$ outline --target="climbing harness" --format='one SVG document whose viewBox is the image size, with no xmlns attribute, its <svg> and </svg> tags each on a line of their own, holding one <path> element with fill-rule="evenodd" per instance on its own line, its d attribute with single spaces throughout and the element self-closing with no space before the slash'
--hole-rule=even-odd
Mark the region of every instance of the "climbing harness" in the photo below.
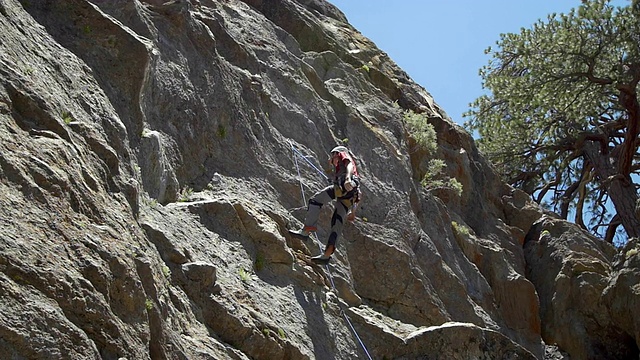
<svg viewBox="0 0 640 360">
<path fill-rule="evenodd" d="M 298 161 L 298 158 L 302 159 L 309 165 L 321 176 L 329 183 L 330 179 L 304 155 L 290 142 L 291 147 L 299 181 L 303 203 L 306 204 L 307 202 L 306 198 Z M 363 342 L 351 322 L 348 316 L 338 301 L 341 313 L 352 332 L 362 348 L 368 359 L 372 360 L 372 358 Z M 325 267 L 327 273 L 333 289 L 337 295 L 338 291 L 335 285 L 333 276 L 327 263 Z M 322 244 L 315 233 L 310 234 L 310 235 L 318 246 L 320 251 L 322 251 Z"/>
</svg>

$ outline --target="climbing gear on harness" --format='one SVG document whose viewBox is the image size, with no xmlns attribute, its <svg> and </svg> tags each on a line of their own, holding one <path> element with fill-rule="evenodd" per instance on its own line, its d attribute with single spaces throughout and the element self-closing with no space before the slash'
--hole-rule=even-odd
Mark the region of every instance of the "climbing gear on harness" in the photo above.
<svg viewBox="0 0 640 360">
<path fill-rule="evenodd" d="M 353 197 L 359 199 L 359 195 L 360 191 L 359 188 L 360 184 L 360 180 L 358 175 L 352 175 L 350 181 L 352 188 L 347 190 L 345 186 L 346 181 L 347 183 L 346 176 L 342 175 L 334 183 L 335 197 L 340 200 L 345 199 L 349 199 Z"/>
</svg>

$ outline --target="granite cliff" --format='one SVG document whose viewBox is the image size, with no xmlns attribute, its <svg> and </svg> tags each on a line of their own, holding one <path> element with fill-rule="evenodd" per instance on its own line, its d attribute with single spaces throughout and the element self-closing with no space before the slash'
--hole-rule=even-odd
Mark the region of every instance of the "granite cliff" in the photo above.
<svg viewBox="0 0 640 360">
<path fill-rule="evenodd" d="M 351 26 L 339 10 L 324 0 L 0 0 L 0 325 L 0 359 L 638 359 L 640 341 L 640 245 L 634 240 L 618 250 L 537 207 L 524 193 L 505 185 L 478 151 L 471 136 L 453 122 L 428 93 L 371 42 Z M 307 260 L 320 246 L 289 237 L 285 229 L 300 226 L 308 196 L 325 184 L 317 170 L 324 170 L 328 150 L 345 142 L 358 158 L 364 198 L 356 220 L 348 225 L 329 268 L 315 266 Z M 401 116 L 404 109 L 420 114 L 437 130 L 438 150 L 431 154 L 416 147 Z M 420 182 L 432 157 L 444 160 L 446 175 L 462 183 L 462 194 L 446 189 L 425 189 Z M 328 224 L 332 210 L 323 209 L 321 224 Z M 326 226 L 318 230 L 319 240 L 326 241 Z"/>
</svg>

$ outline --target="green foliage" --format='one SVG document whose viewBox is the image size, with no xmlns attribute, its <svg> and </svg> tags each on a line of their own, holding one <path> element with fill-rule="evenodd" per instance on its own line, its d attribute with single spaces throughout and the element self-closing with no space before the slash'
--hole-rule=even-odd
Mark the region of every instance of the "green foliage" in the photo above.
<svg viewBox="0 0 640 360">
<path fill-rule="evenodd" d="M 410 110 L 404 111 L 403 117 L 408 133 L 414 140 L 418 146 L 429 154 L 434 153 L 437 149 L 437 136 L 434 127 L 428 123 L 428 117 L 424 114 L 416 113 Z"/>
<path fill-rule="evenodd" d="M 452 221 L 452 229 L 455 235 L 458 236 L 462 236 L 466 237 L 470 235 L 470 231 L 468 227 L 461 225 L 454 221 Z"/>
<path fill-rule="evenodd" d="M 239 274 L 240 278 L 243 282 L 247 282 L 250 280 L 250 276 L 249 272 L 247 272 L 244 268 L 240 268 L 239 270 Z"/>
<path fill-rule="evenodd" d="M 153 306 L 153 301 L 150 299 L 146 299 L 145 302 L 145 308 L 148 310 L 152 310 L 154 305 Z"/>
<path fill-rule="evenodd" d="M 420 184 L 428 190 L 445 189 L 453 190 L 457 196 L 462 195 L 463 187 L 461 183 L 456 178 L 445 178 L 442 174 L 443 170 L 446 165 L 443 159 L 431 159 L 428 164 L 427 170 Z"/>
<path fill-rule="evenodd" d="M 278 336 L 282 339 L 286 339 L 286 335 L 283 329 L 282 328 L 278 328 L 277 330 Z M 273 331 L 267 328 L 263 328 L 262 333 L 263 331 L 264 336 L 269 337 Z"/>
<path fill-rule="evenodd" d="M 61 117 L 65 125 L 66 124 L 70 124 L 73 120 L 72 114 L 68 111 L 64 111 L 61 113 Z"/>
<path fill-rule="evenodd" d="M 491 160 L 507 182 L 531 194 L 542 204 L 545 200 L 565 218 L 572 208 L 577 214 L 576 221 L 582 226 L 582 210 L 586 209 L 591 216 L 589 224 L 595 233 L 602 230 L 612 217 L 603 203 L 608 200 L 616 201 L 607 190 L 607 180 L 616 173 L 626 179 L 636 170 L 630 165 L 632 156 L 616 159 L 610 158 L 611 154 L 638 154 L 637 145 L 624 140 L 629 122 L 625 121 L 639 102 L 635 93 L 640 77 L 640 10 L 632 7 L 613 8 L 607 0 L 583 1 L 579 8 L 573 9 L 567 14 L 551 14 L 546 21 L 540 20 L 530 28 L 523 28 L 519 34 L 502 34 L 495 50 L 490 48 L 485 51 L 493 57 L 480 71 L 484 88 L 491 92 L 474 101 L 468 114 L 467 129 L 480 135 L 477 143 L 481 151 Z M 625 224 L 626 231 L 635 225 Z M 635 130 L 630 139 L 638 136 Z"/>
<path fill-rule="evenodd" d="M 143 200 L 143 201 L 148 207 L 153 208 L 157 208 L 159 204 L 158 205 L 157 199 L 149 198 L 145 197 Z"/>
<path fill-rule="evenodd" d="M 415 142 L 419 150 L 423 150 L 429 155 L 433 155 L 437 150 L 437 135 L 433 126 L 429 124 L 427 115 L 416 113 L 410 110 L 403 112 L 403 118 L 409 135 Z M 462 185 L 457 179 L 445 177 L 442 172 L 446 165 L 443 159 L 430 159 L 425 174 L 421 181 L 421 185 L 428 190 L 447 189 L 453 190 L 459 197 L 462 193 Z M 396 102 L 393 106 L 399 108 Z"/>
<path fill-rule="evenodd" d="M 192 196 L 194 191 L 193 190 L 191 187 L 186 187 L 182 189 L 179 194 L 178 199 L 179 202 L 185 202 L 189 201 L 190 197 Z"/>
<path fill-rule="evenodd" d="M 162 271 L 165 278 L 170 278 L 171 274 L 171 271 L 167 265 L 162 265 Z"/>
<path fill-rule="evenodd" d="M 360 68 L 361 69 L 368 73 L 370 70 L 371 66 L 373 66 L 373 65 L 372 61 L 368 61 L 367 63 L 362 65 Z"/>
</svg>

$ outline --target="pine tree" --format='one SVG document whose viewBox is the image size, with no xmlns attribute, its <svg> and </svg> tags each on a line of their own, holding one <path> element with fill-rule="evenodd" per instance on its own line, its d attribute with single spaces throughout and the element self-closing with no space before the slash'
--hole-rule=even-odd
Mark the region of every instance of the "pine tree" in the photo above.
<svg viewBox="0 0 640 360">
<path fill-rule="evenodd" d="M 465 127 L 478 135 L 478 146 L 495 165 L 507 182 L 531 194 L 535 200 L 557 212 L 565 219 L 575 213 L 575 222 L 611 243 L 621 224 L 628 237 L 640 237 L 640 220 L 635 209 L 638 202 L 638 153 L 640 126 L 640 107 L 637 93 L 640 74 L 640 1 L 636 0 L 627 7 L 614 7 L 606 0 L 583 0 L 582 5 L 566 14 L 550 14 L 546 21 L 540 20 L 530 28 L 523 28 L 519 34 L 502 34 L 495 50 L 486 49 L 492 60 L 479 71 L 488 93 L 472 102 Z"/>
</svg>

